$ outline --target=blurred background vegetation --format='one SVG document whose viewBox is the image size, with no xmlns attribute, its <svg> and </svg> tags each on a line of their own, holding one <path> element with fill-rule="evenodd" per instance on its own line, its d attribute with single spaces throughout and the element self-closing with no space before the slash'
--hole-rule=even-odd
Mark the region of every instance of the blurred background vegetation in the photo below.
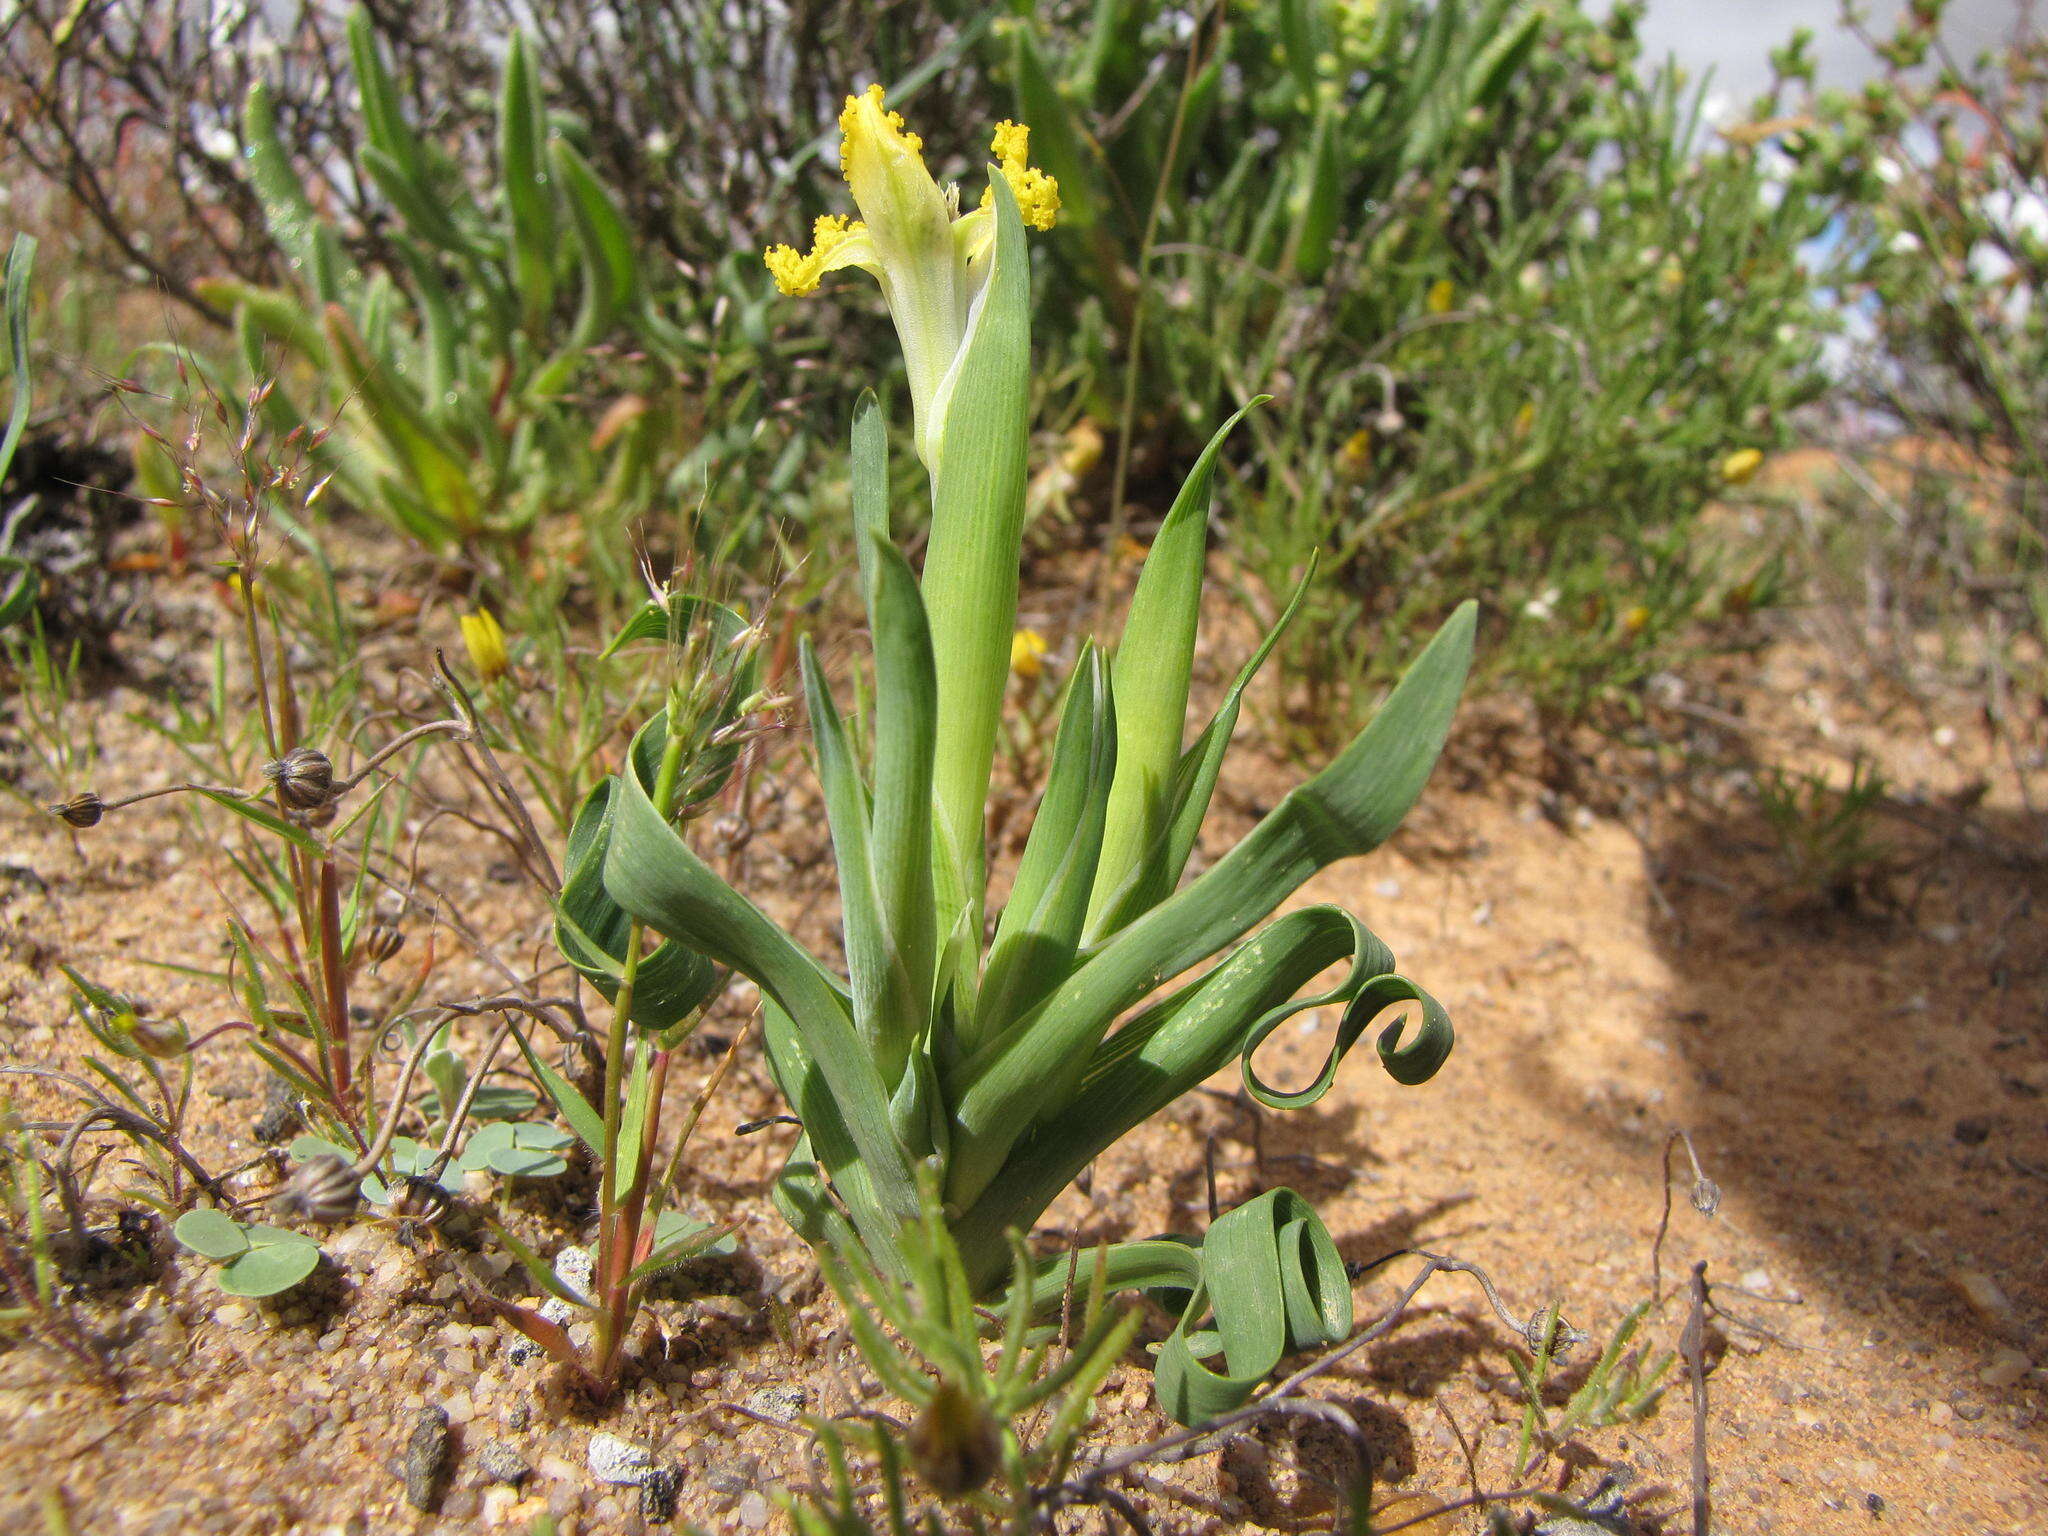
<svg viewBox="0 0 2048 1536">
<path fill-rule="evenodd" d="M 2026 30 L 1983 58 L 1952 57 L 1936 0 L 1913 0 L 1892 32 L 1860 32 L 1879 73 L 1858 92 L 1818 91 L 1805 38 L 1777 50 L 1762 97 L 1710 122 L 1701 86 L 1642 53 L 1639 5 L 1403 0 L 1058 0 L 999 8 L 936 0 L 731 7 L 695 0 L 529 8 L 507 0 L 223 6 L 198 0 L 21 0 L 0 39 L 9 223 L 43 237 L 34 324 L 37 406 L 6 491 L 0 550 L 37 567 L 38 611 L 8 642 L 18 670 L 45 675 L 124 607 L 103 590 L 111 546 L 142 493 L 176 504 L 199 393 L 239 402 L 260 385 L 259 430 L 305 443 L 329 483 L 298 539 L 307 642 L 343 668 L 379 624 L 489 607 L 536 678 L 533 729 L 566 801 L 600 749 L 572 702 L 598 669 L 578 638 L 637 603 L 642 576 L 690 553 L 808 601 L 834 591 L 847 511 L 841 357 L 886 358 L 879 301 L 857 284 L 823 305 L 779 302 L 758 253 L 840 206 L 834 120 L 843 93 L 878 78 L 923 127 L 936 170 L 965 173 L 997 116 L 1026 121 L 1065 210 L 1037 256 L 1040 409 L 1032 589 L 1058 606 L 1055 642 L 1083 633 L 1214 424 L 1253 393 L 1272 393 L 1218 475 L 1217 551 L 1248 607 L 1269 619 L 1316 562 L 1267 720 L 1290 748 L 1340 738 L 1371 705 L 1412 638 L 1470 593 L 1486 604 L 1485 675 L 1560 744 L 1593 732 L 1645 739 L 1663 691 L 1703 657 L 1740 652 L 1795 614 L 1868 668 L 1916 687 L 1977 689 L 1993 722 L 2039 742 L 2048 493 L 2044 320 L 2034 298 L 2048 252 L 2041 38 Z M 151 536 L 166 562 L 205 557 L 172 504 Z"/>
</svg>

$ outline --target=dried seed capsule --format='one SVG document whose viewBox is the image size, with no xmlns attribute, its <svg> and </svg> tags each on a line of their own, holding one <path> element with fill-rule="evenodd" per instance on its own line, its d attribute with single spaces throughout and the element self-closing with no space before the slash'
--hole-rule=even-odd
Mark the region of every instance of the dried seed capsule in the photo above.
<svg viewBox="0 0 2048 1536">
<path fill-rule="evenodd" d="M 436 1225 L 449 1213 L 452 1203 L 449 1193 L 435 1180 L 416 1175 L 401 1178 L 392 1189 L 388 1211 L 394 1218 L 429 1227 Z"/>
<path fill-rule="evenodd" d="M 330 1225 L 345 1219 L 355 1210 L 360 1190 L 360 1180 L 349 1163 L 336 1154 L 321 1154 L 308 1159 L 271 1198 L 273 1206 L 285 1214 Z"/>
<path fill-rule="evenodd" d="M 370 924 L 363 934 L 357 947 L 358 959 L 375 967 L 397 956 L 405 941 L 405 934 L 395 924 L 380 920 Z"/>
<path fill-rule="evenodd" d="M 999 1428 L 986 1406 L 951 1381 L 942 1379 L 910 1429 L 905 1443 L 913 1466 L 926 1483 L 943 1498 L 959 1497 L 983 1486 L 1001 1464 L 1002 1448 Z"/>
<path fill-rule="evenodd" d="M 95 793 L 87 791 L 63 802 L 50 805 L 48 810 L 74 827 L 83 829 L 94 827 L 102 820 L 105 808 L 102 799 Z"/>
<path fill-rule="evenodd" d="M 313 748 L 295 747 L 278 759 L 265 764 L 261 772 L 275 785 L 281 802 L 292 809 L 311 812 L 328 805 L 334 796 L 333 772 L 331 762 L 325 754 Z"/>
</svg>

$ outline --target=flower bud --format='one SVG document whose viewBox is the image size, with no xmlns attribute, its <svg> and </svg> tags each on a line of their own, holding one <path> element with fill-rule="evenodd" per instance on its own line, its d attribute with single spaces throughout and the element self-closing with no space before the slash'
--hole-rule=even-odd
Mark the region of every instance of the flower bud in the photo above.
<svg viewBox="0 0 2048 1536">
<path fill-rule="evenodd" d="M 401 929 L 389 922 L 379 920 L 370 924 L 356 944 L 357 959 L 374 967 L 395 958 L 403 946 L 406 937 Z"/>
<path fill-rule="evenodd" d="M 958 1497 L 982 1487 L 1002 1463 L 1001 1431 L 986 1406 L 949 1380 L 941 1380 L 911 1427 L 905 1442 L 912 1465 L 923 1480 L 942 1497 Z"/>
<path fill-rule="evenodd" d="M 436 1226 L 449 1212 L 452 1202 L 448 1191 L 435 1180 L 412 1174 L 399 1180 L 392 1186 L 388 1212 L 394 1218 L 424 1226 Z"/>
<path fill-rule="evenodd" d="M 329 758 L 317 749 L 300 746 L 287 751 L 282 758 L 266 763 L 261 772 L 276 788 L 280 800 L 289 808 L 304 812 L 315 811 L 327 805 L 334 797 L 333 769 Z"/>
<path fill-rule="evenodd" d="M 472 663 L 481 679 L 488 684 L 508 673 L 510 662 L 504 630 L 489 608 L 481 608 L 475 612 L 462 615 L 459 620 L 461 634 Z"/>
<path fill-rule="evenodd" d="M 355 1210 L 360 1191 L 360 1182 L 349 1163 L 339 1155 L 328 1153 L 314 1156 L 299 1166 L 290 1179 L 271 1196 L 271 1203 L 281 1214 L 331 1225 L 345 1219 Z"/>
<path fill-rule="evenodd" d="M 60 803 L 52 804 L 48 808 L 51 813 L 59 817 L 75 828 L 84 829 L 94 827 L 102 820 L 105 808 L 102 800 L 95 792 L 87 791 Z"/>
</svg>

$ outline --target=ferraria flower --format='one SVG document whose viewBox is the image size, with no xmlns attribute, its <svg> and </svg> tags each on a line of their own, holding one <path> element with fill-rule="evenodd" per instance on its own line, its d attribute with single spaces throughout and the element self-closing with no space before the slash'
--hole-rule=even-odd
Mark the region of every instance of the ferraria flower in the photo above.
<svg viewBox="0 0 2048 1536">
<path fill-rule="evenodd" d="M 861 216 L 825 215 L 815 220 L 809 252 L 778 244 L 765 253 L 766 264 L 783 293 L 798 296 L 813 292 L 824 273 L 858 266 L 878 278 L 899 334 L 912 390 L 916 446 L 929 471 L 936 477 L 946 405 L 991 265 L 995 231 L 992 184 L 972 211 L 960 213 L 958 188 L 939 186 L 923 163 L 921 138 L 907 131 L 901 114 L 886 109 L 879 84 L 847 99 L 840 120 L 842 134 L 841 167 Z M 1050 230 L 1059 210 L 1057 183 L 1028 162 L 1028 128 L 1006 120 L 995 127 L 991 147 L 997 172 L 1007 181 L 1026 225 Z"/>
</svg>

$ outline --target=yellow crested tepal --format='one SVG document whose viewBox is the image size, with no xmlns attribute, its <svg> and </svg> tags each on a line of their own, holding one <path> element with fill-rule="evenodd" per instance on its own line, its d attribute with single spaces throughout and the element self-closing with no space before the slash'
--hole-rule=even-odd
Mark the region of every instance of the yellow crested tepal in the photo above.
<svg viewBox="0 0 2048 1536">
<path fill-rule="evenodd" d="M 921 138 L 906 130 L 903 117 L 885 106 L 880 84 L 847 99 L 839 121 L 842 133 L 841 166 L 861 216 L 823 215 L 816 220 L 808 253 L 782 243 L 765 252 L 766 264 L 784 294 L 808 295 L 825 273 L 858 266 L 878 279 L 898 331 L 912 390 L 916 446 L 928 469 L 936 475 L 951 373 L 970 330 L 976 300 L 985 289 L 994 246 L 993 185 L 984 190 L 979 206 L 963 214 L 957 187 L 939 187 L 924 163 Z M 1028 127 L 1005 120 L 994 129 L 990 150 L 1027 226 L 1051 229 L 1059 209 L 1057 181 L 1028 164 Z"/>
</svg>

